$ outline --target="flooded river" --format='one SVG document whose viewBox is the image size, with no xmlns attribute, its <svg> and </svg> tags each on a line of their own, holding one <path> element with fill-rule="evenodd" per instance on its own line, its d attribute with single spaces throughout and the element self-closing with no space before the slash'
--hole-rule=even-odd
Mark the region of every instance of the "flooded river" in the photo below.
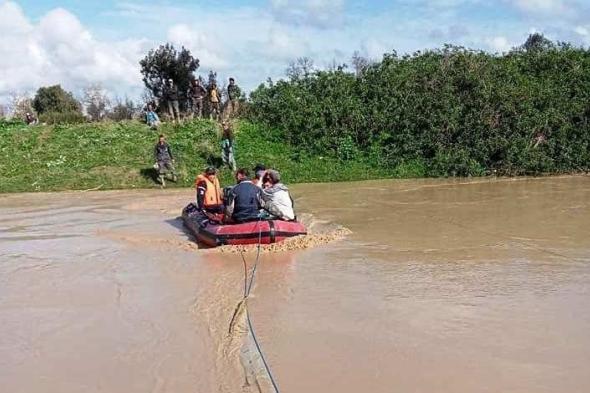
<svg viewBox="0 0 590 393">
<path fill-rule="evenodd" d="M 384 181 L 292 187 L 299 212 L 310 216 L 314 228 L 339 223 L 353 232 L 345 239 L 305 250 L 262 254 L 249 307 L 253 324 L 281 392 L 557 392 L 590 392 L 590 177 L 502 180 L 432 180 Z M 259 366 L 243 322 L 230 335 L 229 324 L 243 291 L 244 272 L 240 254 L 197 249 L 177 218 L 183 205 L 193 197 L 192 190 L 141 191 L 0 195 L 0 390 L 13 393 L 267 392 L 270 386 Z M 245 255 L 250 264 L 254 253 Z"/>
</svg>

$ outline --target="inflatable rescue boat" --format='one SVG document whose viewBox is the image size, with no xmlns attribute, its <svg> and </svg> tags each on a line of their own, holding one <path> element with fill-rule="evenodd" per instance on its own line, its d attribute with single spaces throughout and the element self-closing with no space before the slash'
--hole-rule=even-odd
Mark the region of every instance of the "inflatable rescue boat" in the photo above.
<svg viewBox="0 0 590 393">
<path fill-rule="evenodd" d="M 256 244 L 260 241 L 261 244 L 270 244 L 280 242 L 290 237 L 307 234 L 304 225 L 296 221 L 270 220 L 265 220 L 255 221 L 237 224 L 222 224 L 219 216 L 215 217 L 207 216 L 200 212 L 192 202 L 182 210 L 182 217 L 185 225 L 198 241 L 208 246 L 213 247 L 224 245 L 241 245 Z"/>
</svg>

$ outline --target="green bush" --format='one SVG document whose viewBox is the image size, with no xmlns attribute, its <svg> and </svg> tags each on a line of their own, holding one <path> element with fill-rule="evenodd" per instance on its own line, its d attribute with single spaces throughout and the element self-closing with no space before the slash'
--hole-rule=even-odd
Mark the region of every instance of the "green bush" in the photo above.
<svg viewBox="0 0 590 393">
<path fill-rule="evenodd" d="M 429 176 L 476 176 L 492 173 L 511 175 L 581 171 L 590 169 L 590 50 L 563 44 L 553 44 L 536 37 L 531 43 L 501 56 L 452 46 L 405 56 L 386 54 L 381 61 L 368 67 L 358 76 L 339 70 L 317 72 L 274 83 L 270 80 L 252 92 L 247 113 L 250 119 L 276 129 L 283 141 L 313 155 L 329 156 L 344 160 L 365 160 L 375 165 L 405 174 L 408 163 L 419 163 L 415 172 Z"/>
<path fill-rule="evenodd" d="M 79 112 L 73 111 L 69 111 L 67 112 L 46 112 L 40 115 L 39 119 L 41 123 L 52 124 L 77 124 L 86 122 L 86 118 Z"/>
<path fill-rule="evenodd" d="M 55 85 L 53 86 L 43 87 L 39 88 L 33 100 L 32 104 L 36 112 L 40 114 L 51 112 L 80 112 L 81 107 L 80 103 L 76 100 L 71 92 L 67 92 L 59 85 Z"/>
<path fill-rule="evenodd" d="M 4 118 L 0 118 L 0 131 L 4 130 L 9 128 L 16 127 L 24 126 L 25 124 L 23 120 L 19 118 L 14 118 L 8 119 Z"/>
</svg>

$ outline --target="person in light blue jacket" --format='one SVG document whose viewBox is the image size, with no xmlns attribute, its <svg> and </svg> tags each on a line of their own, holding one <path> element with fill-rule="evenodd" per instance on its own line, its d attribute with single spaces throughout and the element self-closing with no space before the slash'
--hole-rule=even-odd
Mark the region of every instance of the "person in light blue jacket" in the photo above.
<svg viewBox="0 0 590 393">
<path fill-rule="evenodd" d="M 157 114 L 154 110 L 152 105 L 150 103 L 147 108 L 146 115 L 146 121 L 147 125 L 153 129 L 157 129 L 160 125 L 160 120 Z"/>
</svg>

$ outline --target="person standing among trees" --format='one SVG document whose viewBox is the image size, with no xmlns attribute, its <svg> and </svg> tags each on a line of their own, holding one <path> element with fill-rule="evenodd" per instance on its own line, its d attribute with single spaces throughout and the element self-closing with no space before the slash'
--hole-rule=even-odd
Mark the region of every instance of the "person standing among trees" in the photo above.
<svg viewBox="0 0 590 393">
<path fill-rule="evenodd" d="M 171 118 L 173 122 L 180 122 L 179 105 L 179 101 L 178 88 L 174 83 L 173 79 L 168 79 L 167 83 L 164 87 L 164 97 L 167 102 L 168 108 L 168 113 Z"/>
<path fill-rule="evenodd" d="M 191 104 L 192 116 L 197 116 L 198 118 L 202 118 L 203 110 L 203 101 L 207 94 L 206 90 L 201 84 L 199 79 L 195 78 L 195 79 L 191 80 L 191 84 L 189 88 L 189 96 L 191 100 Z"/>
<path fill-rule="evenodd" d="M 229 79 L 229 84 L 227 88 L 228 94 L 229 102 L 228 102 L 229 116 L 234 116 L 237 114 L 239 107 L 239 100 L 241 96 L 241 90 L 235 82 L 235 78 L 231 77 Z"/>
<path fill-rule="evenodd" d="M 219 119 L 220 111 L 220 106 L 221 96 L 219 91 L 215 82 L 214 81 L 211 85 L 209 92 L 210 118 L 214 118 L 217 120 Z"/>
<path fill-rule="evenodd" d="M 223 121 L 222 124 L 222 142 L 221 140 L 222 153 L 221 155 L 223 163 L 229 167 L 233 171 L 235 171 L 237 166 L 234 155 L 234 138 L 233 131 L 231 125 L 227 121 Z"/>
</svg>

